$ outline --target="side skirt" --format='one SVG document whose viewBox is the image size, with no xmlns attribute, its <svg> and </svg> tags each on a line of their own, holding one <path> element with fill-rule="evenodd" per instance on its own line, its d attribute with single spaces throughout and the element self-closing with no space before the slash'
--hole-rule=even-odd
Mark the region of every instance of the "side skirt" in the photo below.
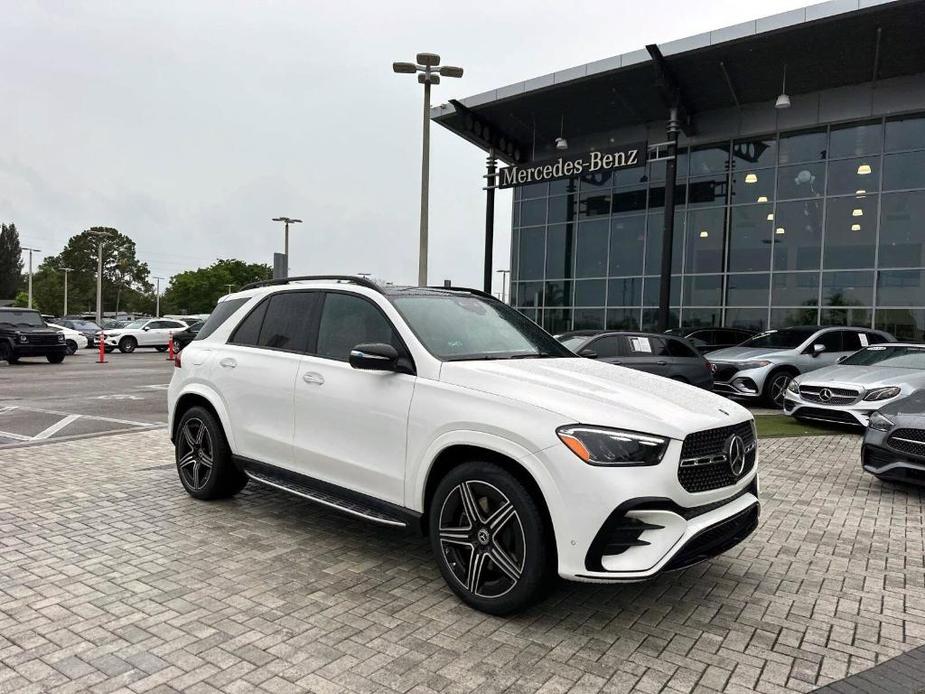
<svg viewBox="0 0 925 694">
<path fill-rule="evenodd" d="M 406 529 L 418 534 L 423 534 L 422 514 L 402 506 L 351 490 L 289 470 L 284 469 L 240 456 L 235 455 L 232 460 L 251 479 L 257 482 L 292 494 L 352 516 L 386 526 Z"/>
</svg>

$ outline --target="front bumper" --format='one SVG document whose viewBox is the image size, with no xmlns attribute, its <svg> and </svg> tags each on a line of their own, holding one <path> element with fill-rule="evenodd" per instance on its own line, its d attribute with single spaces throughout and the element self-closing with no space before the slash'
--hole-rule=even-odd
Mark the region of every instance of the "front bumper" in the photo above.
<svg viewBox="0 0 925 694">
<path fill-rule="evenodd" d="M 867 427 L 871 414 L 892 401 L 893 399 L 881 401 L 866 401 L 862 400 L 851 404 L 829 405 L 813 401 L 808 401 L 788 391 L 785 396 L 784 405 L 784 413 L 801 419 L 852 426 Z"/>
<path fill-rule="evenodd" d="M 732 363 L 714 362 L 715 365 L 713 391 L 727 396 L 731 395 L 740 398 L 755 399 L 762 397 L 765 381 L 773 366 L 741 370 L 736 369 Z"/>
<path fill-rule="evenodd" d="M 664 458 L 659 465 L 618 468 L 596 467 L 584 465 L 563 445 L 539 452 L 537 456 L 555 459 L 555 463 L 547 459 L 545 467 L 553 476 L 556 495 L 546 494 L 556 536 L 560 576 L 566 579 L 587 582 L 617 583 L 645 580 L 665 571 L 683 568 L 725 551 L 744 539 L 755 529 L 759 512 L 757 462 L 733 484 L 700 492 L 689 492 L 682 485 L 678 476 L 682 441 L 672 441 Z"/>
<path fill-rule="evenodd" d="M 54 345 L 36 345 L 17 343 L 14 348 L 14 354 L 18 357 L 40 357 L 54 355 L 66 354 L 66 343 L 62 342 Z"/>
<path fill-rule="evenodd" d="M 921 451 L 921 455 L 908 451 L 900 451 L 890 445 L 890 437 L 893 432 L 883 432 L 872 429 L 867 429 L 862 448 L 862 467 L 864 471 L 886 480 L 905 482 L 921 485 L 925 485 L 925 446 L 918 447 Z"/>
</svg>

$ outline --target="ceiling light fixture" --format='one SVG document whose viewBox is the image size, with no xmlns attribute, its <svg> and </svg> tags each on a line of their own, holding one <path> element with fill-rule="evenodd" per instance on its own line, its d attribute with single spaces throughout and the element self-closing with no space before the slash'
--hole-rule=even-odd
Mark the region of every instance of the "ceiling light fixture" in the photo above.
<svg viewBox="0 0 925 694">
<path fill-rule="evenodd" d="M 851 225 L 851 231 L 856 232 L 860 231 L 861 229 L 861 225 L 857 223 Z"/>
<path fill-rule="evenodd" d="M 781 235 L 785 234 L 785 229 L 782 227 L 778 227 L 775 231 L 775 232 L 777 235 Z"/>
<path fill-rule="evenodd" d="M 772 212 L 767 215 L 767 221 L 774 221 L 774 213 Z"/>
<path fill-rule="evenodd" d="M 757 183 L 758 179 L 757 175 L 753 172 L 749 172 L 745 177 L 745 183 L 750 184 Z"/>
<path fill-rule="evenodd" d="M 568 149 L 568 144 L 567 140 L 564 136 L 564 113 L 561 117 L 560 128 L 560 136 L 555 139 L 555 148 L 560 151 Z"/>
<path fill-rule="evenodd" d="M 863 216 L 863 210 L 859 208 L 856 208 L 852 210 L 852 216 L 855 217 L 859 217 Z"/>
<path fill-rule="evenodd" d="M 862 195 L 866 194 L 866 190 L 862 189 L 860 189 L 856 191 L 856 195 Z"/>
<path fill-rule="evenodd" d="M 702 230 L 699 235 L 701 239 L 702 238 L 706 238 L 709 236 L 709 232 L 706 230 Z"/>
<path fill-rule="evenodd" d="M 872 170 L 870 165 L 866 163 L 859 164 L 857 171 L 857 175 L 868 175 L 872 173 Z"/>
<path fill-rule="evenodd" d="M 789 97 L 786 92 L 786 66 L 785 64 L 783 78 L 782 91 L 775 103 L 775 109 L 781 110 L 790 108 L 791 102 Z"/>
<path fill-rule="evenodd" d="M 764 203 L 768 202 L 768 200 L 767 196 L 763 195 L 762 195 L 757 198 L 757 202 L 760 203 Z"/>
</svg>

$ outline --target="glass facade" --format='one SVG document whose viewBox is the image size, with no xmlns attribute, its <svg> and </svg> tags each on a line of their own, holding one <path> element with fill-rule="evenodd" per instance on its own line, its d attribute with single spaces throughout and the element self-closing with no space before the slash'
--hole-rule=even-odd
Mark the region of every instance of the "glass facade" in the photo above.
<svg viewBox="0 0 925 694">
<path fill-rule="evenodd" d="M 912 114 L 686 147 L 679 150 L 671 295 L 671 322 L 688 327 L 721 325 L 759 330 L 801 324 L 862 325 L 888 330 L 899 338 L 922 340 L 925 332 L 925 114 Z M 663 160 L 623 170 L 519 187 L 514 191 L 511 304 L 552 332 L 589 328 L 654 329 L 657 313 L 665 190 L 665 164 Z"/>
</svg>

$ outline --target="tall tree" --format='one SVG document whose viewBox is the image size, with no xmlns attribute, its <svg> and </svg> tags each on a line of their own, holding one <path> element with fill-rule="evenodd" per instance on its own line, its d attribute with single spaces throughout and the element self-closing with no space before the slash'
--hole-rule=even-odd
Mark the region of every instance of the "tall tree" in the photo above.
<svg viewBox="0 0 925 694">
<path fill-rule="evenodd" d="M 15 224 L 2 224 L 0 228 L 0 299 L 12 299 L 16 297 L 20 282 L 20 278 L 23 268 L 22 251 L 18 233 Z"/>
<path fill-rule="evenodd" d="M 220 259 L 208 267 L 184 272 L 172 277 L 162 301 L 162 313 L 187 313 L 194 314 L 211 312 L 220 297 L 230 290 L 234 291 L 243 285 L 251 282 L 270 279 L 272 275 L 271 266 L 264 264 L 249 264 L 237 259 Z"/>
</svg>

